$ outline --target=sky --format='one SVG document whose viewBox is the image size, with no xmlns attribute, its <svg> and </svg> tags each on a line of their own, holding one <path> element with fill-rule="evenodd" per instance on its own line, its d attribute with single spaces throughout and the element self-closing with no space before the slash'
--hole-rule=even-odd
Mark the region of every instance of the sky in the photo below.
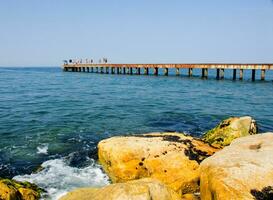
<svg viewBox="0 0 273 200">
<path fill-rule="evenodd" d="M 110 63 L 211 63 L 215 62 L 242 63 L 273 63 L 273 0 L 134 0 L 41 0 L 0 0 L 0 66 L 60 66 L 64 59 L 77 58 L 92 58 L 96 61 L 103 57 L 107 57 Z"/>
</svg>

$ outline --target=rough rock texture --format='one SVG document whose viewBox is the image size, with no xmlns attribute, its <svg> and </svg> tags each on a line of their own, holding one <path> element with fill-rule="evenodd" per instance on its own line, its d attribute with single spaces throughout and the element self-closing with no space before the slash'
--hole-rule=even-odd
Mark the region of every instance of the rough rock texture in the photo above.
<svg viewBox="0 0 273 200">
<path fill-rule="evenodd" d="M 0 177 L 0 199 L 7 200 L 35 200 L 40 198 L 40 193 L 44 191 L 35 185 L 27 182 L 19 182 L 14 180 L 6 179 L 1 179 Z"/>
<path fill-rule="evenodd" d="M 203 137 L 203 140 L 214 146 L 219 147 L 227 146 L 228 145 L 235 139 L 241 137 L 250 135 L 258 133 L 257 132 L 257 126 L 255 120 L 248 116 L 244 116 L 246 117 L 235 117 L 229 118 L 221 122 L 221 123 L 211 130 L 205 133 Z"/>
<path fill-rule="evenodd" d="M 60 199 L 61 200 L 107 200 L 152 200 L 179 200 L 181 199 L 178 194 L 168 187 L 156 180 L 151 179 L 148 178 L 132 181 L 125 183 L 120 183 L 114 184 L 104 187 L 100 189 L 88 188 L 78 189 L 69 193 Z"/>
<path fill-rule="evenodd" d="M 202 162 L 200 166 L 201 178 L 200 176 L 201 183 L 200 187 L 201 197 L 202 200 L 215 200 L 234 199 L 251 200 L 255 199 L 259 200 L 264 199 L 273 199 L 273 192 L 272 188 L 273 184 L 273 133 L 265 133 L 239 138 L 233 141 L 231 145 L 216 153 Z"/>
<path fill-rule="evenodd" d="M 169 186 L 180 194 L 192 193 L 199 190 L 199 164 L 202 160 L 216 152 L 218 150 L 199 140 L 192 137 L 176 133 L 151 133 L 149 134 L 121 137 L 114 137 L 101 141 L 98 145 L 98 152 L 99 160 L 103 167 L 114 183 L 119 182 L 124 182 L 145 177 L 150 177 L 159 180 Z"/>
</svg>

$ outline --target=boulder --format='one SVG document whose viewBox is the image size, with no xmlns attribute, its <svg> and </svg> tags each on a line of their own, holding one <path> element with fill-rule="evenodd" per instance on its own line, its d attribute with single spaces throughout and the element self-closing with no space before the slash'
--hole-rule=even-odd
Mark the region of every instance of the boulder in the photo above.
<svg viewBox="0 0 273 200">
<path fill-rule="evenodd" d="M 16 188 L 13 187 L 6 184 L 1 181 L 0 182 L 0 199 L 3 200 L 1 199 L 6 200 L 15 200 L 19 199 L 16 197 L 20 196 L 20 192 L 19 194 L 18 191 L 17 192 Z"/>
<path fill-rule="evenodd" d="M 113 137 L 99 142 L 98 147 L 98 152 L 99 160 L 106 172 L 114 183 L 123 182 L 146 177 L 150 177 L 158 180 L 169 186 L 180 194 L 193 193 L 199 190 L 199 163 L 204 159 L 216 152 L 218 149 L 212 147 L 200 140 L 183 134 L 175 133 L 152 133 L 148 134 L 119 137 Z"/>
<path fill-rule="evenodd" d="M 200 179 L 201 183 L 200 187 L 201 199 L 204 200 L 241 199 L 245 200 L 262 199 L 273 199 L 273 188 L 272 190 L 273 182 L 273 133 L 265 133 L 239 138 L 234 140 L 231 145 L 216 153 L 202 162 L 200 166 Z"/>
<path fill-rule="evenodd" d="M 91 188 L 76 189 L 75 191 L 70 192 L 59 200 L 63 200 L 107 200 L 152 200 L 179 200 L 181 199 L 178 194 L 168 187 L 156 180 L 145 178 L 147 179 L 142 179 L 128 182 L 124 183 L 120 183 L 109 185 L 99 189 Z"/>
<path fill-rule="evenodd" d="M 203 135 L 203 140 L 211 145 L 218 147 L 221 147 L 229 145 L 234 139 L 245 136 L 252 135 L 257 133 L 257 126 L 255 120 L 248 116 L 244 116 L 246 117 L 232 117 L 227 119 L 223 121 L 218 125 L 214 128 L 207 132 Z"/>
<path fill-rule="evenodd" d="M 45 191 L 35 185 L 28 182 L 21 182 L 13 180 L 7 179 L 1 179 L 0 177 L 0 199 L 7 200 L 35 200 L 40 198 L 40 193 L 43 192 Z"/>
</svg>

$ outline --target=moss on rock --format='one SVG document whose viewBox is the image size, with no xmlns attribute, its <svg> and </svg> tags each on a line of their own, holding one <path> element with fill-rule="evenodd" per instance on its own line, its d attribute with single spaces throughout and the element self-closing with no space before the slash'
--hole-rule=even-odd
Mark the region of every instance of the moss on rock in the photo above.
<svg viewBox="0 0 273 200">
<path fill-rule="evenodd" d="M 246 117 L 232 117 L 225 120 L 224 120 L 214 128 L 210 130 L 204 134 L 202 139 L 206 142 L 213 146 L 218 147 L 223 147 L 228 145 L 235 139 L 241 137 L 250 135 L 258 133 L 257 132 L 257 126 L 255 120 L 248 116 L 244 116 Z"/>
<path fill-rule="evenodd" d="M 21 182 L 9 179 L 0 178 L 0 199 L 15 200 L 35 200 L 40 198 L 42 193 L 46 191 L 41 188 L 40 188 L 34 184 L 27 182 Z"/>
</svg>

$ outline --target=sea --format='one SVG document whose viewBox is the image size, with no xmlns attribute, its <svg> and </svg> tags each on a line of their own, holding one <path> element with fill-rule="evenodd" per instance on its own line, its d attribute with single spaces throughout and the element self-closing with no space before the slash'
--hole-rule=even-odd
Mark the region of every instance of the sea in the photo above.
<svg viewBox="0 0 273 200">
<path fill-rule="evenodd" d="M 73 189 L 81 187 L 100 187 L 110 183 L 109 179 L 97 161 L 97 143 L 101 140 L 113 136 L 169 131 L 174 132 L 182 132 L 199 137 L 205 132 L 215 126 L 222 120 L 232 116 L 252 116 L 257 122 L 260 133 L 273 131 L 273 71 L 267 71 L 265 81 L 260 81 L 260 71 L 256 73 L 257 81 L 251 82 L 251 71 L 245 70 L 244 81 L 232 81 L 232 70 L 225 70 L 225 80 L 215 80 L 215 70 L 209 70 L 209 79 L 201 79 L 200 70 L 193 70 L 194 76 L 188 78 L 186 70 L 182 70 L 180 76 L 175 76 L 174 70 L 170 70 L 170 76 L 163 76 L 161 70 L 159 76 L 106 74 L 77 72 L 63 72 L 61 67 L 56 67 L 0 67 L 0 177 L 32 182 L 47 190 L 42 199 L 56 199 Z"/>
</svg>

